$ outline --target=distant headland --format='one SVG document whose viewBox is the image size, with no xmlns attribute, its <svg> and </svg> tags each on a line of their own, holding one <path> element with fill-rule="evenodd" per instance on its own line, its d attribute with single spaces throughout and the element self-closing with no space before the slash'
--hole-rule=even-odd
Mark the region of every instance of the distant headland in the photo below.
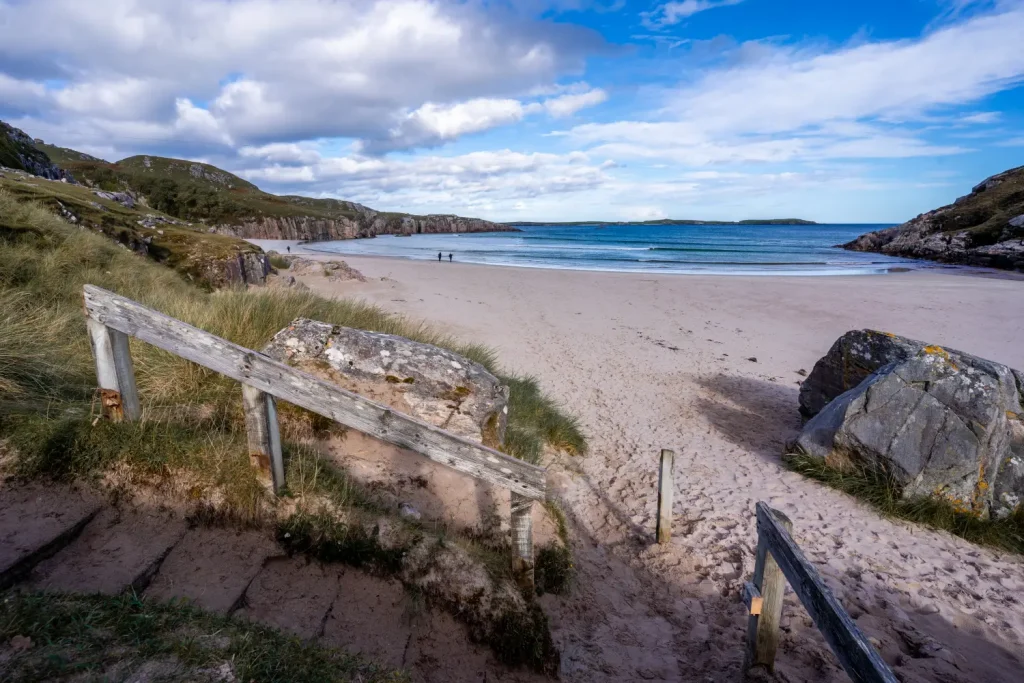
<svg viewBox="0 0 1024 683">
<path fill-rule="evenodd" d="M 626 226 L 679 225 L 817 225 L 815 221 L 793 218 L 776 218 L 772 219 L 751 219 L 736 221 L 723 221 L 680 219 L 661 219 L 642 221 L 571 221 L 567 222 L 549 221 L 517 221 L 504 223 L 504 225 L 516 227 L 541 226 L 589 226 L 594 225 L 601 226 L 605 225 Z"/>
</svg>

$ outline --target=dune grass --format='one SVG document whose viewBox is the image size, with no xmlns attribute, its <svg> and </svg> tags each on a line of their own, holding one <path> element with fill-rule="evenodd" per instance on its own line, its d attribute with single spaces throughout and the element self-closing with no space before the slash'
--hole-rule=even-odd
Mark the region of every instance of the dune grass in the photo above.
<svg viewBox="0 0 1024 683">
<path fill-rule="evenodd" d="M 463 343 L 426 324 L 389 314 L 377 307 L 351 301 L 326 299 L 307 291 L 269 289 L 205 291 L 186 281 L 177 272 L 141 257 L 99 235 L 68 224 L 47 209 L 0 191 L 0 362 L 0 438 L 7 438 L 21 455 L 19 470 L 26 475 L 50 474 L 70 479 L 125 461 L 142 473 L 188 472 L 199 491 L 217 488 L 233 506 L 254 512 L 254 477 L 248 469 L 239 383 L 134 339 L 130 344 L 145 419 L 140 425 L 91 425 L 95 416 L 95 372 L 82 311 L 82 288 L 87 282 L 109 289 L 248 348 L 261 349 L 273 335 L 298 316 L 371 331 L 395 334 L 450 349 L 486 366 L 511 386 L 507 453 L 537 463 L 545 447 L 582 455 L 587 445 L 576 420 L 542 392 L 533 378 L 501 375 L 493 351 L 483 346 Z M 289 457 L 289 489 L 297 495 L 328 485 L 340 505 L 351 499 L 352 489 L 341 474 L 332 476 L 304 441 L 338 426 L 304 410 L 281 404 L 282 428 Z"/>
<path fill-rule="evenodd" d="M 863 467 L 843 470 L 828 466 L 822 459 L 802 454 L 789 454 L 783 459 L 790 469 L 840 490 L 868 503 L 887 516 L 905 520 L 948 532 L 971 542 L 1024 555 L 1024 507 L 1019 507 L 1014 513 L 1003 519 L 982 519 L 972 514 L 955 510 L 952 505 L 939 499 L 927 497 L 903 498 L 900 485 L 887 473 Z"/>
<path fill-rule="evenodd" d="M 211 681 L 291 681 L 328 682 L 357 681 L 378 683 L 408 681 L 407 675 L 375 666 L 361 658 L 334 649 L 306 643 L 275 630 L 244 621 L 217 616 L 186 605 L 145 602 L 132 595 L 108 596 L 83 596 L 33 592 L 10 592 L 0 595 L 0 661 L 5 681 L 112 680 Z"/>
</svg>

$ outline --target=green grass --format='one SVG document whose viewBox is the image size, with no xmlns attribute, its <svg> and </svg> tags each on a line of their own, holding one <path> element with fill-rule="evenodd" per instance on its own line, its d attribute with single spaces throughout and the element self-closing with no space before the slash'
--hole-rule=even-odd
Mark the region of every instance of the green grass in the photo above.
<svg viewBox="0 0 1024 683">
<path fill-rule="evenodd" d="M 203 229 L 182 224 L 162 223 L 150 228 L 138 224 L 147 215 L 158 215 L 173 221 L 170 216 L 150 208 L 139 206 L 131 210 L 113 201 L 99 198 L 87 187 L 39 179 L 20 180 L 4 176 L 0 181 L 0 232 L 10 233 L 40 230 L 30 226 L 40 222 L 46 232 L 50 212 L 66 210 L 76 217 L 78 224 L 121 244 L 130 249 L 144 251 L 153 260 L 176 270 L 186 279 L 208 288 L 225 285 L 225 264 L 237 259 L 239 254 L 260 253 L 261 249 L 241 239 L 227 235 L 212 234 Z M 40 213 L 44 218 L 35 220 L 27 214 Z"/>
<path fill-rule="evenodd" d="M 790 469 L 840 490 L 868 503 L 887 516 L 905 520 L 948 532 L 974 543 L 999 548 L 1011 552 L 1024 554 L 1024 506 L 1006 518 L 987 520 L 968 513 L 955 510 L 949 503 L 938 499 L 926 497 L 903 498 L 900 485 L 888 473 L 861 467 L 845 471 L 827 465 L 822 459 L 800 454 L 790 454 L 785 457 L 785 462 Z"/>
<path fill-rule="evenodd" d="M 219 669 L 226 666 L 237 681 L 331 681 L 396 682 L 409 680 L 404 674 L 374 666 L 361 658 L 333 649 L 306 643 L 266 627 L 213 615 L 185 605 L 159 605 L 141 601 L 133 596 L 79 596 L 33 592 L 11 592 L 0 594 L 0 659 L 5 681 L 113 680 L 220 681 Z M 11 645 L 13 641 L 30 646 L 16 648 Z M 140 670 L 154 672 L 149 676 L 139 675 Z"/>
<path fill-rule="evenodd" d="M 268 254 L 268 257 L 270 262 L 273 267 L 279 270 L 286 270 L 290 268 L 291 263 L 288 258 L 275 252 Z"/>
</svg>

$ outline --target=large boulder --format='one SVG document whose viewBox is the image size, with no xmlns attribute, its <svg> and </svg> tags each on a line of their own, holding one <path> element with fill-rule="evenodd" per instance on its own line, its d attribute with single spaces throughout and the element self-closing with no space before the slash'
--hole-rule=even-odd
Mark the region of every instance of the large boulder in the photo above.
<svg viewBox="0 0 1024 683">
<path fill-rule="evenodd" d="M 795 444 L 798 450 L 840 468 L 857 465 L 887 471 L 902 487 L 904 496 L 941 496 L 957 508 L 984 517 L 1009 515 L 1024 499 L 1024 373 L 957 351 L 870 330 L 850 331 L 834 344 L 828 355 L 819 361 L 801 388 L 801 412 L 810 417 Z"/>
<path fill-rule="evenodd" d="M 298 319 L 276 334 L 264 350 L 267 355 L 335 383 L 344 388 L 456 434 L 495 448 L 502 443 L 507 419 L 508 388 L 482 366 L 465 357 L 432 345 L 416 342 L 400 336 L 369 332 L 306 319 Z"/>
</svg>

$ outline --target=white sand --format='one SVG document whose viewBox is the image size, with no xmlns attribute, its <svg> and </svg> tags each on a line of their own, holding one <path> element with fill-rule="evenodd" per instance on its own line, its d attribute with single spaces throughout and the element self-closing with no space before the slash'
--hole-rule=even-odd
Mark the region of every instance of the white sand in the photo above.
<svg viewBox="0 0 1024 683">
<path fill-rule="evenodd" d="M 798 432 L 797 395 L 800 368 L 808 371 L 839 335 L 850 329 L 870 327 L 949 346 L 1024 369 L 1024 281 L 932 272 L 830 278 L 671 276 L 535 270 L 373 258 L 344 259 L 371 279 L 366 283 L 330 283 L 316 276 L 305 281 L 318 292 L 366 299 L 394 311 L 435 322 L 462 338 L 494 345 L 507 368 L 532 374 L 583 419 L 593 449 L 585 459 L 552 468 L 552 480 L 572 520 L 581 580 L 570 598 L 544 598 L 562 656 L 565 681 L 685 680 L 737 680 L 747 622 L 737 591 L 752 572 L 756 534 L 752 508 L 764 500 L 793 519 L 795 538 L 864 631 L 881 642 L 883 655 L 905 681 L 1020 681 L 1024 664 L 1024 560 L 970 544 L 949 535 L 886 519 L 852 498 L 786 470 L 779 462 L 783 446 Z M 783 680 L 848 680 L 792 594 L 788 596 L 777 668 Z M 677 451 L 674 539 L 666 549 L 653 544 L 658 452 L 662 447 Z"/>
</svg>

